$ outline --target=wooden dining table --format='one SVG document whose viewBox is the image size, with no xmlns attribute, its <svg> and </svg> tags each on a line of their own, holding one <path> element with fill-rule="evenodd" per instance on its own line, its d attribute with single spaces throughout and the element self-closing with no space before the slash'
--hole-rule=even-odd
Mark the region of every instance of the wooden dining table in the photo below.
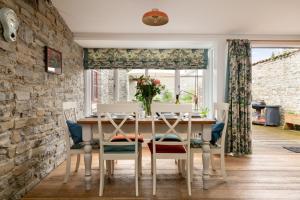
<svg viewBox="0 0 300 200">
<path fill-rule="evenodd" d="M 203 162 L 203 174 L 202 178 L 203 182 L 203 188 L 208 189 L 209 172 L 210 154 L 211 126 L 215 124 L 215 120 L 211 119 L 201 118 L 192 118 L 192 127 L 191 133 L 193 134 L 201 132 L 201 136 L 203 141 L 202 151 L 203 150 L 202 156 Z M 85 179 L 86 190 L 90 190 L 92 181 L 91 170 L 92 152 L 92 148 L 91 143 L 93 136 L 93 130 L 97 130 L 98 119 L 94 117 L 86 117 L 78 120 L 77 123 L 82 126 L 84 147 Z M 138 119 L 139 133 L 142 134 L 152 134 L 152 118 Z M 156 133 L 162 133 L 168 130 L 169 128 L 163 120 L 157 119 L 156 124 Z M 188 120 L 183 119 L 179 121 L 176 127 L 176 131 L 179 133 L 183 133 L 187 131 Z M 105 132 L 115 131 L 115 127 L 111 123 L 109 120 L 102 120 L 102 126 Z M 125 132 L 132 129 L 134 125 L 135 121 L 133 120 L 127 120 L 123 126 L 122 125 L 122 130 Z M 172 124 L 177 120 L 172 119 L 168 119 L 169 123 Z"/>
</svg>

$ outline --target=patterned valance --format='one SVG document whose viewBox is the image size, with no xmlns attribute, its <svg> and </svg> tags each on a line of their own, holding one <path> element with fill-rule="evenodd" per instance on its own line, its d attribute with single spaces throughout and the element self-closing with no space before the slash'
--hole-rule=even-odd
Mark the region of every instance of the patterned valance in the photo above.
<svg viewBox="0 0 300 200">
<path fill-rule="evenodd" d="M 94 49 L 88 48 L 90 49 L 84 49 L 84 63 L 85 69 L 104 69 L 121 68 L 142 69 L 146 68 L 157 69 L 206 69 L 208 65 L 208 49 L 130 49 L 100 48 Z"/>
</svg>

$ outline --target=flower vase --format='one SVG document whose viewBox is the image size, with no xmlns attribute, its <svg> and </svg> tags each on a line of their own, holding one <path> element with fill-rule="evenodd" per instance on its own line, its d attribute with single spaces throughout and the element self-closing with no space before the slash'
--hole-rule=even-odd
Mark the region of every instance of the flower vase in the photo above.
<svg viewBox="0 0 300 200">
<path fill-rule="evenodd" d="M 151 112 L 151 108 L 152 98 L 145 98 L 143 104 L 145 112 L 145 115 L 149 117 L 150 117 L 152 113 Z"/>
</svg>

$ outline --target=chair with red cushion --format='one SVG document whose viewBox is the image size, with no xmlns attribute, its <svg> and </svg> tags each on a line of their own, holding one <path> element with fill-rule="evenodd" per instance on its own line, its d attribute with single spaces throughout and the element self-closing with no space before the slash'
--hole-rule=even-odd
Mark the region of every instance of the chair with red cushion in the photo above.
<svg viewBox="0 0 300 200">
<path fill-rule="evenodd" d="M 190 174 L 190 145 L 191 125 L 191 121 L 192 105 L 190 104 L 181 105 L 173 104 L 161 104 L 155 103 L 151 105 L 152 117 L 152 140 L 147 144 L 151 152 L 151 156 L 153 176 L 153 195 L 156 195 L 156 163 L 158 159 L 174 159 L 179 161 L 180 171 L 183 172 L 184 165 L 182 164 L 186 163 L 187 165 L 186 169 L 187 173 L 187 182 L 188 194 L 191 195 Z M 187 130 L 179 133 L 176 130 L 176 126 L 179 124 L 181 120 L 186 120 L 188 121 Z M 156 123 L 164 123 L 168 130 L 163 133 L 156 133 Z M 170 113 L 171 112 L 180 114 L 176 116 L 171 120 L 166 119 L 166 113 Z M 156 119 L 156 113 L 159 113 L 160 119 Z M 184 114 L 188 114 L 185 119 L 183 119 Z"/>
</svg>

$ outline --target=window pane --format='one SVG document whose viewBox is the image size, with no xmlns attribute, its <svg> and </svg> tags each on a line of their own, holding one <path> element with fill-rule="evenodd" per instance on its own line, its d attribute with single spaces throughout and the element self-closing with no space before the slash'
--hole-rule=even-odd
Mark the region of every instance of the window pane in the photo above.
<svg viewBox="0 0 300 200">
<path fill-rule="evenodd" d="M 203 104 L 203 84 L 202 86 L 203 80 L 203 71 L 201 70 L 180 70 L 180 94 L 179 98 L 180 102 L 185 103 L 193 103 L 194 107 L 194 109 L 199 109 Z M 198 102 L 198 106 L 196 105 Z"/>
<path fill-rule="evenodd" d="M 98 71 L 94 70 L 92 72 L 92 78 L 91 82 L 92 80 L 91 86 L 92 84 L 92 99 L 91 97 L 92 102 L 97 102 L 98 94 L 98 79 L 99 81 L 98 77 L 99 79 Z"/>
<path fill-rule="evenodd" d="M 131 101 L 135 100 L 136 86 L 137 82 L 133 79 L 135 79 L 145 74 L 145 70 L 143 69 L 130 69 L 132 70 L 128 70 L 127 74 L 128 80 L 128 100 Z"/>
<path fill-rule="evenodd" d="M 97 70 L 92 70 L 91 73 L 91 87 L 92 85 L 91 92 L 91 100 L 92 112 L 96 112 L 97 107 L 97 103 L 99 95 L 99 85 L 100 77 L 99 73 L 101 73 Z"/>
<path fill-rule="evenodd" d="M 180 94 L 179 99 L 181 103 L 194 103 L 194 109 L 196 109 L 195 100 L 197 99 L 193 96 L 197 94 L 198 100 L 198 108 L 201 108 L 203 105 L 203 87 L 202 83 L 203 77 L 203 70 L 180 70 Z M 92 73 L 92 109 L 94 113 L 96 111 L 97 97 L 99 93 L 99 99 L 101 103 L 111 103 L 115 102 L 114 97 L 114 92 L 116 88 L 114 86 L 115 82 L 114 71 L 115 70 L 104 69 L 100 70 L 97 70 L 98 74 L 96 78 L 96 73 Z M 118 84 L 118 100 L 115 101 L 131 101 L 135 100 L 136 87 L 136 83 L 135 79 L 145 74 L 145 69 L 118 69 L 118 82 L 115 83 Z M 175 70 L 169 70 L 149 69 L 148 73 L 150 77 L 160 80 L 161 84 L 165 85 L 165 89 L 161 93 L 154 98 L 154 101 L 164 102 L 168 103 L 175 102 Z"/>
<path fill-rule="evenodd" d="M 118 79 L 119 79 L 118 84 L 119 89 L 118 94 L 118 101 L 121 102 L 125 102 L 131 99 L 128 99 L 129 90 L 128 87 L 129 87 L 128 80 L 128 72 L 131 70 L 127 69 L 119 69 L 118 76 L 119 76 Z"/>
<path fill-rule="evenodd" d="M 160 80 L 161 84 L 164 85 L 165 85 L 165 88 L 162 92 L 161 90 L 161 94 L 156 96 L 154 99 L 154 101 L 165 102 L 167 103 L 174 102 L 175 96 L 175 70 L 164 70 L 150 69 L 149 71 L 149 75 L 152 79 L 153 78 Z"/>
<path fill-rule="evenodd" d="M 100 71 L 100 82 L 99 80 L 100 88 L 100 102 L 103 103 L 112 103 L 113 101 L 113 97 L 114 83 L 113 70 L 103 69 L 101 70 Z"/>
</svg>

